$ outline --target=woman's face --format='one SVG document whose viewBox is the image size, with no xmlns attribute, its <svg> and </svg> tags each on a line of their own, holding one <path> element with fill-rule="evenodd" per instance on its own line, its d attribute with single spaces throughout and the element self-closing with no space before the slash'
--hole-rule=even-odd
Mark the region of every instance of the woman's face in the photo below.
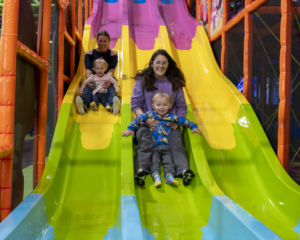
<svg viewBox="0 0 300 240">
<path fill-rule="evenodd" d="M 168 63 L 169 65 L 168 59 L 164 56 L 162 55 L 158 55 L 154 60 L 151 66 L 152 67 L 155 74 L 156 78 L 161 79 L 165 78 L 165 74 L 168 68 Z"/>
<path fill-rule="evenodd" d="M 97 40 L 98 49 L 100 52 L 104 52 L 108 51 L 110 43 L 107 37 L 103 35 L 100 35 Z"/>
</svg>

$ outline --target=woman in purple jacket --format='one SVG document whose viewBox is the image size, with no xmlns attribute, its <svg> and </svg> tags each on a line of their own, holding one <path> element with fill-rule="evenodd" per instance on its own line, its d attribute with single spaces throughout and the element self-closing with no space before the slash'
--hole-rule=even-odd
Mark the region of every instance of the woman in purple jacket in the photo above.
<svg viewBox="0 0 300 240">
<path fill-rule="evenodd" d="M 149 63 L 149 66 L 142 70 L 138 71 L 134 78 L 136 81 L 133 88 L 133 93 L 131 99 L 131 109 L 137 116 L 145 112 L 152 110 L 152 101 L 153 97 L 156 93 L 161 92 L 169 94 L 173 98 L 172 107 L 169 112 L 175 114 L 179 117 L 185 117 L 187 112 L 187 107 L 184 96 L 183 88 L 185 85 L 185 79 L 183 74 L 177 66 L 175 61 L 171 57 L 165 50 L 157 50 L 152 56 Z M 150 173 L 152 150 L 153 142 L 149 131 L 146 126 L 141 126 L 135 134 L 138 144 L 136 148 L 135 165 L 135 179 L 139 185 L 144 185 L 146 175 Z M 182 143 L 182 135 L 177 123 L 172 123 L 171 127 L 172 131 L 169 138 L 169 146 L 170 146 L 176 170 L 175 176 L 183 178 L 183 184 L 186 185 L 190 184 L 195 175 L 193 171 L 189 169 L 189 164 L 185 150 Z M 150 127 L 154 128 L 158 125 L 158 121 L 149 118 L 145 123 Z"/>
</svg>

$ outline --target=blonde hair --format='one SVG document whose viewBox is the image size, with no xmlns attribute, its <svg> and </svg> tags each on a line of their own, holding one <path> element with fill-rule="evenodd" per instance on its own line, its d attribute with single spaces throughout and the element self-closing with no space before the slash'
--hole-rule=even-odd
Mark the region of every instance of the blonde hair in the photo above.
<svg viewBox="0 0 300 240">
<path fill-rule="evenodd" d="M 94 69 L 95 67 L 95 66 L 98 62 L 99 64 L 102 63 L 106 66 L 106 69 L 108 69 L 108 63 L 102 58 L 98 58 L 100 59 L 96 59 L 93 64 Z"/>
<path fill-rule="evenodd" d="M 172 103 L 172 97 L 169 95 L 165 93 L 156 93 L 153 98 L 152 102 L 154 103 L 157 98 L 166 97 L 168 99 L 170 104 Z"/>
</svg>

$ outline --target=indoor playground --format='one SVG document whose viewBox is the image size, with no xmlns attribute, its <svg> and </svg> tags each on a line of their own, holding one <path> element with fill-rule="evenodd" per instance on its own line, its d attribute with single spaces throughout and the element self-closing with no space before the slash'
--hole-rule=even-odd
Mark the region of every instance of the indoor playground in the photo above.
<svg viewBox="0 0 300 240">
<path fill-rule="evenodd" d="M 0 0 L 1 41 L 0 70 L 0 239 L 15 240 L 40 239 L 83 240 L 143 240 L 252 240 L 256 239 L 277 240 L 296 240 L 300 238 L 300 0 Z M 135 183 L 134 160 L 137 144 L 134 137 L 120 137 L 135 116 L 131 110 L 131 98 L 135 81 L 133 77 L 148 64 L 153 52 L 164 48 L 174 60 L 185 77 L 184 97 L 187 104 L 187 118 L 198 125 L 203 135 L 193 134 L 190 129 L 182 129 L 182 143 L 195 176 L 190 185 L 185 186 L 182 179 L 178 177 L 179 187 L 162 183 L 161 188 L 156 188 L 150 175 L 146 177 L 144 186 Z M 89 50 L 97 48 L 97 32 L 106 30 L 110 36 L 109 48 L 117 53 L 118 61 L 114 74 L 119 86 L 120 114 L 113 115 L 102 106 L 96 111 L 89 110 L 82 116 L 75 107 L 81 83 L 86 80 L 85 56 Z"/>
</svg>

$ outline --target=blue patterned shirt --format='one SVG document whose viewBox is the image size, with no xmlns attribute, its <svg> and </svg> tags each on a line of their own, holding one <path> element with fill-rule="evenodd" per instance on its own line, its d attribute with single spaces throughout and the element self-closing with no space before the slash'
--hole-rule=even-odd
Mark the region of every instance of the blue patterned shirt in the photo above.
<svg viewBox="0 0 300 240">
<path fill-rule="evenodd" d="M 167 113 L 164 117 L 159 115 L 154 111 L 150 111 L 145 113 L 144 113 L 135 118 L 130 124 L 130 125 L 127 129 L 133 131 L 143 124 L 145 124 L 147 119 L 152 118 L 159 121 L 159 123 L 157 127 L 153 131 L 152 129 L 148 127 L 148 128 L 153 139 L 153 146 L 160 145 L 168 145 L 168 139 L 170 135 L 171 131 L 170 124 L 171 122 L 175 122 L 179 124 L 181 126 L 187 127 L 191 129 L 197 128 L 196 124 L 183 117 L 179 117 L 179 119 L 176 115 Z"/>
</svg>

